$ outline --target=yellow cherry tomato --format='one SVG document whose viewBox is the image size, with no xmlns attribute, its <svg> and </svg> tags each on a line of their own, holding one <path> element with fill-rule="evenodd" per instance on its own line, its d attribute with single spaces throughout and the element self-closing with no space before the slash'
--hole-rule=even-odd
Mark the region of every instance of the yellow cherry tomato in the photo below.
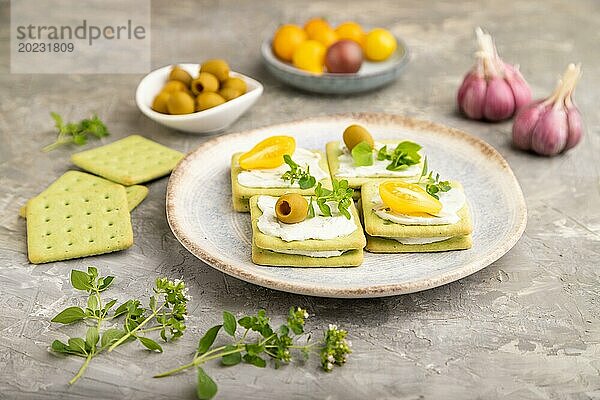
<svg viewBox="0 0 600 400">
<path fill-rule="evenodd" d="M 320 31 L 323 30 L 331 29 L 331 27 L 327 21 L 322 18 L 316 17 L 312 18 L 305 23 L 304 28 L 305 32 L 307 33 L 308 37 L 312 39 L 315 34 Z"/>
<path fill-rule="evenodd" d="M 407 183 L 400 181 L 385 181 L 379 187 L 379 193 L 385 205 L 395 212 L 402 214 L 418 214 L 423 213 L 435 215 L 439 213 L 442 209 L 442 205 L 440 201 L 428 194 L 422 187 L 417 184 L 411 183 Z"/>
<path fill-rule="evenodd" d="M 395 37 L 387 30 L 380 28 L 375 28 L 366 35 L 364 45 L 364 50 L 366 58 L 372 61 L 382 61 L 390 57 L 395 51 L 397 47 L 397 42 Z"/>
<path fill-rule="evenodd" d="M 308 40 L 299 45 L 293 55 L 293 65 L 302 70 L 317 74 L 321 74 L 323 72 L 323 68 L 326 51 L 326 47 L 321 43 L 314 40 Z"/>
<path fill-rule="evenodd" d="M 303 42 L 308 39 L 306 32 L 300 27 L 296 25 L 288 24 L 286 25 L 282 25 L 276 32 L 273 38 L 272 45 L 273 50 L 276 56 L 285 61 L 291 61 L 295 49 Z"/>
<path fill-rule="evenodd" d="M 338 37 L 334 29 L 330 27 L 326 28 L 328 29 L 323 29 L 316 32 L 310 39 L 317 41 L 323 44 L 327 48 L 337 41 L 338 41 Z"/>
<path fill-rule="evenodd" d="M 294 138 L 289 136 L 272 136 L 258 143 L 249 151 L 241 155 L 239 159 L 239 163 L 240 167 L 247 170 L 256 169 L 267 169 L 276 168 L 282 165 L 284 162 L 283 156 L 287 154 L 293 155 L 296 146 Z"/>
<path fill-rule="evenodd" d="M 335 31 L 337 35 L 339 40 L 346 39 L 352 40 L 361 45 L 363 44 L 365 38 L 365 34 L 362 28 L 358 23 L 352 21 L 348 21 L 343 23 L 336 27 Z"/>
</svg>

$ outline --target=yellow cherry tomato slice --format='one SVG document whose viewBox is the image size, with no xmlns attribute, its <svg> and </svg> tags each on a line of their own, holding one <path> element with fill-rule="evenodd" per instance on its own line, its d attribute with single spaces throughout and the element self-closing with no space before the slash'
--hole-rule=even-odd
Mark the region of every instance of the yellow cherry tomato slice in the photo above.
<svg viewBox="0 0 600 400">
<path fill-rule="evenodd" d="M 419 214 L 423 213 L 435 215 L 441 211 L 442 207 L 441 202 L 430 195 L 420 186 L 417 184 L 398 181 L 385 181 L 379 187 L 379 193 L 385 205 L 395 212 L 402 214 Z"/>
<path fill-rule="evenodd" d="M 256 169 L 267 169 L 276 168 L 282 165 L 284 162 L 283 156 L 287 154 L 293 155 L 296 146 L 294 137 L 284 136 L 272 136 L 258 143 L 249 151 L 241 155 L 239 159 L 240 167 L 247 170 Z"/>
</svg>

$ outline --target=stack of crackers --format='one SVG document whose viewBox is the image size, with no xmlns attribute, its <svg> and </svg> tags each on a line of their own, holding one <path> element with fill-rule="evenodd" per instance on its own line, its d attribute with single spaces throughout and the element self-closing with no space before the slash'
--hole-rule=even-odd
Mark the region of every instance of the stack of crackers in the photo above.
<svg viewBox="0 0 600 400">
<path fill-rule="evenodd" d="M 74 164 L 89 173 L 72 170 L 66 172 L 41 193 L 28 201 L 20 210 L 20 214 L 27 219 L 27 240 L 29 261 L 36 264 L 101 254 L 125 249 L 133 245 L 133 232 L 129 212 L 142 202 L 148 193 L 148 187 L 138 185 L 169 174 L 184 155 L 181 153 L 138 135 L 132 135 L 107 145 L 74 154 L 71 159 Z"/>
</svg>

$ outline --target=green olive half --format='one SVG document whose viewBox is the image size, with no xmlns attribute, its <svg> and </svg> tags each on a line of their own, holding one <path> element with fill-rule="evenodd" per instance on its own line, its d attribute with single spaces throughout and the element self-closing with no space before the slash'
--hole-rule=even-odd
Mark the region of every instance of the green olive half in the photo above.
<svg viewBox="0 0 600 400">
<path fill-rule="evenodd" d="M 275 208 L 276 218 L 283 223 L 296 223 L 304 221 L 307 217 L 308 213 L 308 201 L 302 196 L 295 193 L 289 193 L 280 197 L 276 203 Z"/>
<path fill-rule="evenodd" d="M 372 149 L 374 146 L 374 141 L 370 133 L 363 127 L 359 125 L 349 125 L 345 130 L 343 134 L 343 140 L 346 146 L 350 151 L 358 144 L 364 141 L 371 145 Z"/>
</svg>

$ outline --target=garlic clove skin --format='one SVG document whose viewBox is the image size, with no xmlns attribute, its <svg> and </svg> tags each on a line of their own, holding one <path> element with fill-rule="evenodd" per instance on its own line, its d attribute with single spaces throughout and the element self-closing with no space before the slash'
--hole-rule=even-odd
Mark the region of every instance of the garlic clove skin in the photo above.
<svg viewBox="0 0 600 400">
<path fill-rule="evenodd" d="M 464 94 L 460 106 L 460 110 L 468 117 L 472 119 L 478 120 L 483 118 L 483 107 L 486 97 L 487 85 L 485 79 L 481 78 L 477 78 L 469 81 L 464 90 Z"/>
<path fill-rule="evenodd" d="M 532 99 L 532 95 L 530 87 L 524 79 L 518 68 L 514 66 L 507 63 L 504 63 L 505 74 L 506 80 L 510 87 L 513 93 L 514 100 L 515 106 L 515 111 L 519 110 L 526 105 L 530 103 Z"/>
<path fill-rule="evenodd" d="M 512 130 L 512 136 L 513 144 L 518 148 L 524 150 L 531 150 L 531 144 L 533 131 L 540 118 L 540 116 L 546 112 L 548 107 L 544 105 L 541 99 L 522 108 L 516 115 Z"/>
<path fill-rule="evenodd" d="M 493 78 L 488 81 L 483 110 L 483 116 L 490 121 L 500 121 L 509 118 L 514 114 L 515 108 L 515 100 L 511 88 L 505 80 L 501 78 Z"/>
<path fill-rule="evenodd" d="M 474 71 L 469 71 L 469 73 L 465 76 L 457 94 L 457 103 L 460 109 L 463 101 L 466 90 L 469 86 L 473 80 L 480 79 L 484 79 L 481 75 Z M 459 110 L 462 112 L 462 109 Z"/>
<path fill-rule="evenodd" d="M 570 149 L 576 146 L 580 142 L 583 135 L 583 124 L 580 112 L 576 106 L 572 105 L 573 106 L 568 107 L 567 111 L 568 133 L 568 137 L 565 148 L 565 151 Z"/>
<path fill-rule="evenodd" d="M 533 151 L 541 155 L 549 156 L 553 156 L 562 152 L 565 148 L 567 141 L 569 130 L 566 111 L 561 107 L 550 107 L 545 113 L 541 115 L 533 131 L 531 139 L 531 147 Z"/>
</svg>

